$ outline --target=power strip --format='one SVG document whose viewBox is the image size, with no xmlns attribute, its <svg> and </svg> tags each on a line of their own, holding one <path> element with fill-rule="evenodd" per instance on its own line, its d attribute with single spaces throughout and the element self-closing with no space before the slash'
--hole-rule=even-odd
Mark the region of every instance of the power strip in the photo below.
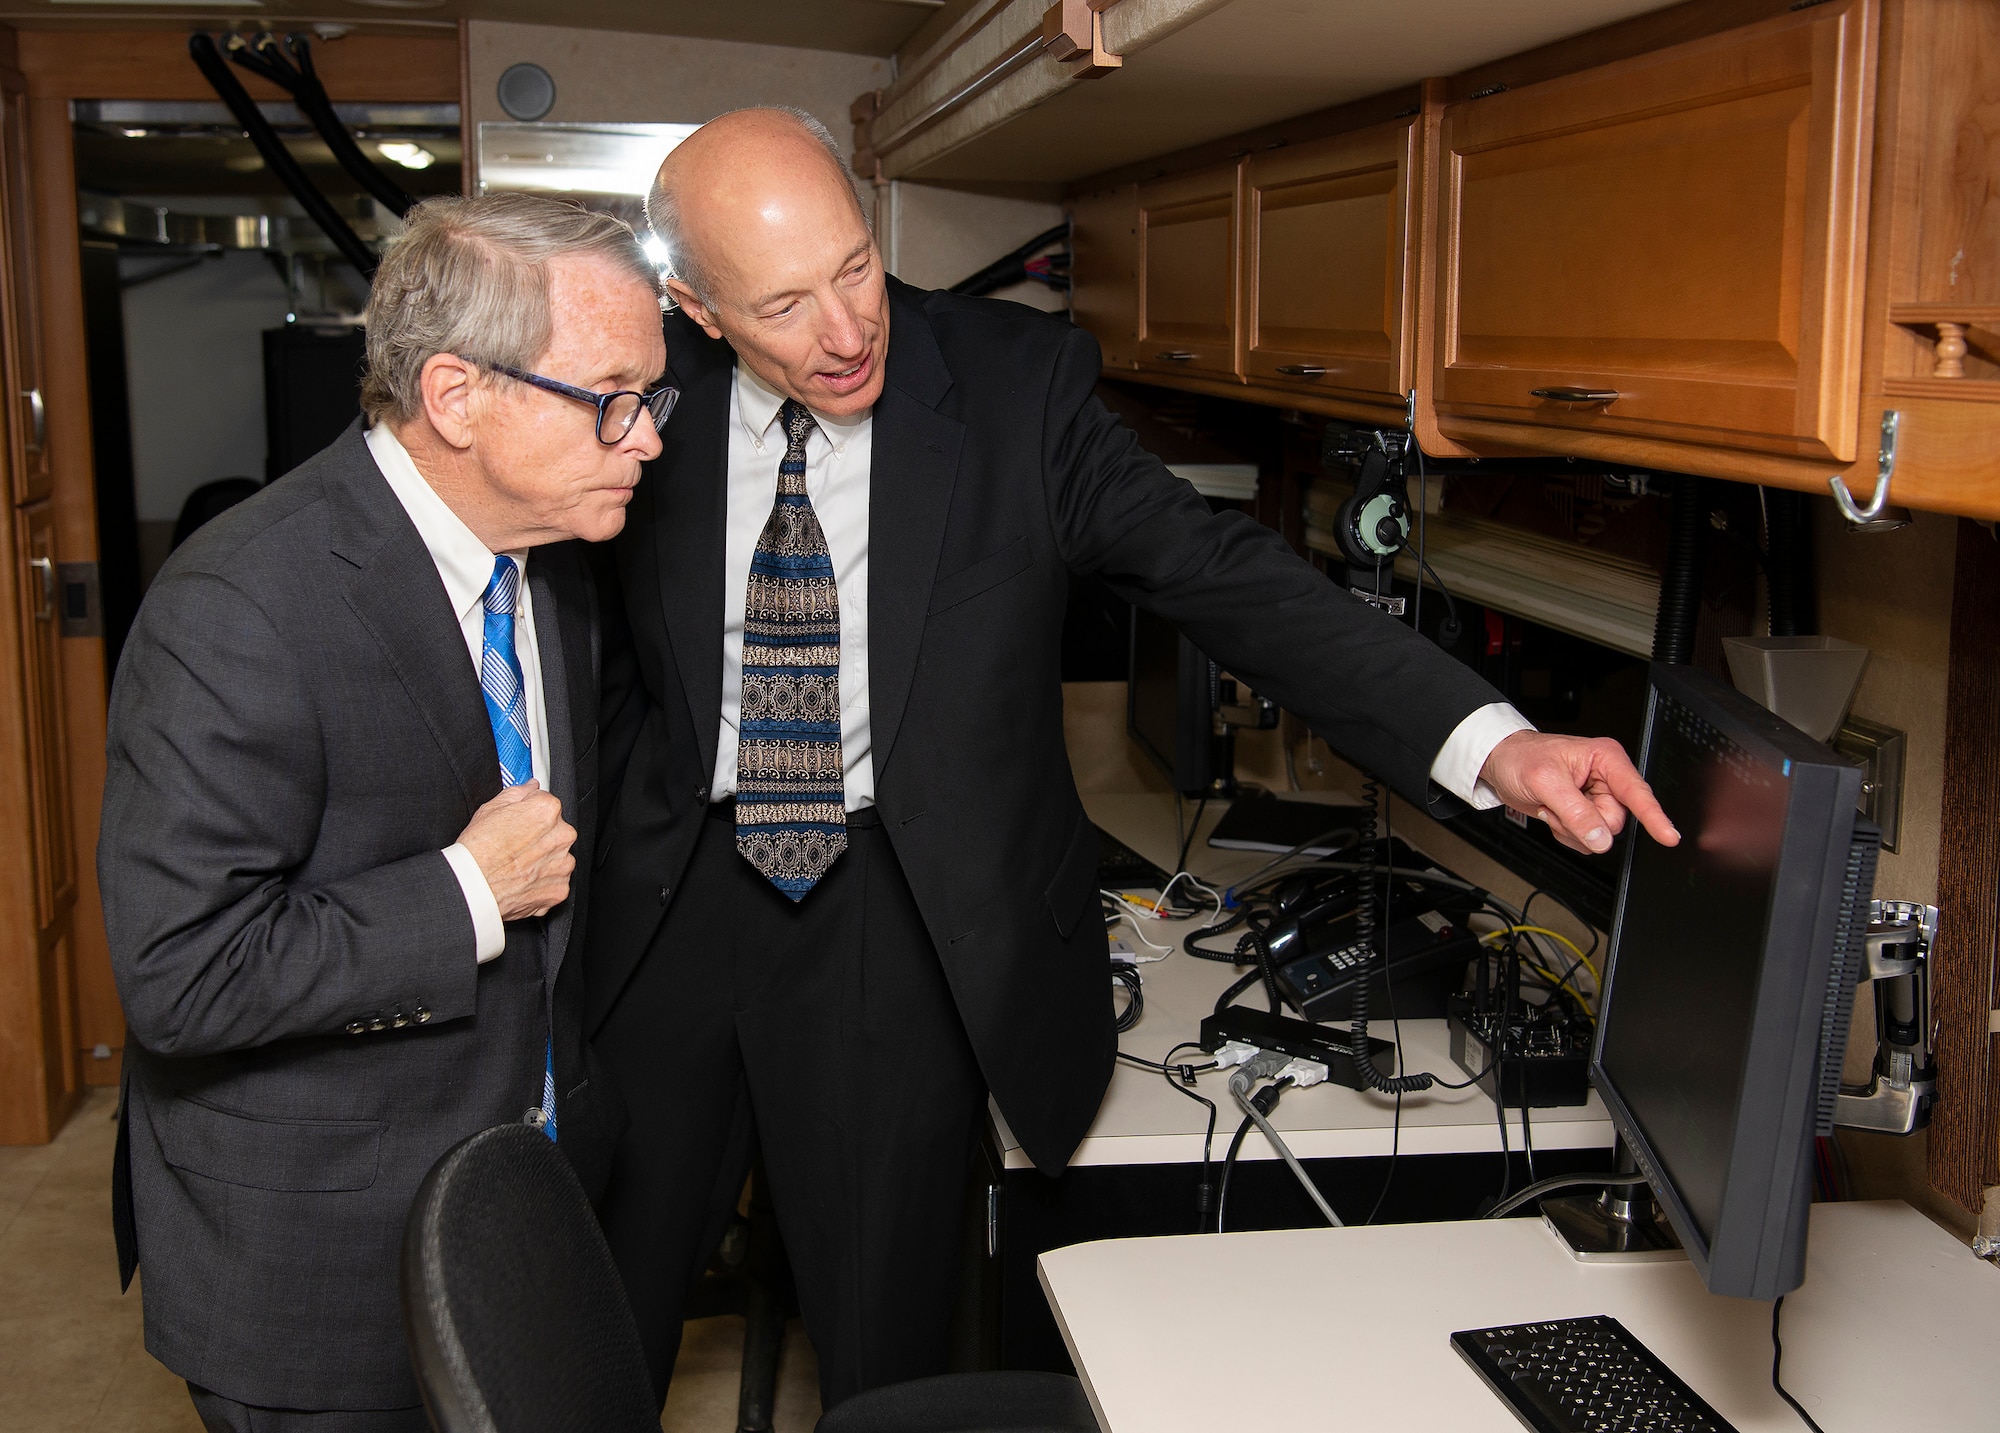
<svg viewBox="0 0 2000 1433">
<path fill-rule="evenodd" d="M 1232 1040 L 1324 1065 L 1330 1082 L 1357 1089 L 1366 1087 L 1354 1067 L 1350 1032 L 1344 1029 L 1317 1024 L 1234 1004 L 1201 1020 L 1200 1046 L 1211 1054 Z M 1371 1036 L 1368 1041 L 1371 1058 L 1379 1069 L 1393 1068 L 1394 1045 Z"/>
</svg>

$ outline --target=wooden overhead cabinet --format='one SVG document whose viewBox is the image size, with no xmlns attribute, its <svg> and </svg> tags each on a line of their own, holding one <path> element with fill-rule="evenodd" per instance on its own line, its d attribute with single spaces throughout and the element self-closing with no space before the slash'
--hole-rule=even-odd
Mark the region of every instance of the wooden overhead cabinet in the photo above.
<svg viewBox="0 0 2000 1433">
<path fill-rule="evenodd" d="M 1348 400 L 1356 406 L 1353 417 L 1401 423 L 1411 378 L 1416 317 L 1409 248 L 1416 229 L 1419 124 L 1413 118 L 1260 153 L 1244 163 L 1242 190 L 1243 377 L 1264 389 Z"/>
<path fill-rule="evenodd" d="M 1874 0 L 1839 0 L 1745 28 L 1519 89 L 1467 99 L 1445 109 L 1438 171 L 1435 363 L 1430 396 L 1439 432 L 1471 446 L 1566 452 L 1751 478 L 1750 453 L 1844 464 L 1856 455 L 1876 18 Z"/>
<path fill-rule="evenodd" d="M 1233 163 L 1140 185 L 1137 192 L 1139 269 L 1138 368 L 1149 371 L 1231 381 L 1238 379 L 1237 355 L 1238 301 L 1236 265 L 1238 251 L 1237 188 L 1240 165 Z"/>
</svg>

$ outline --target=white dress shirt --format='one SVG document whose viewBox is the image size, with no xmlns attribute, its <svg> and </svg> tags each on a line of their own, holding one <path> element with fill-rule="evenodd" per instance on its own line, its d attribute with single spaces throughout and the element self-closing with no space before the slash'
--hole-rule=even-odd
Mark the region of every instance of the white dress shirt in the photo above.
<svg viewBox="0 0 2000 1433">
<path fill-rule="evenodd" d="M 842 419 L 814 414 L 817 425 L 807 438 L 806 488 L 825 535 L 835 575 L 841 624 L 841 733 L 846 807 L 851 812 L 874 804 L 867 643 L 867 586 L 873 412 Z M 724 662 L 720 731 L 710 792 L 719 801 L 736 791 L 742 679 L 742 655 L 748 578 L 755 547 L 775 500 L 778 468 L 785 451 L 785 435 L 776 418 L 784 400 L 739 362 L 732 391 L 728 436 L 725 553 Z M 1478 810 L 1498 806 L 1500 797 L 1479 776 L 1492 750 L 1505 736 L 1534 727 L 1505 702 L 1484 706 L 1461 721 L 1441 748 L 1429 773 L 1433 781 Z"/>
<path fill-rule="evenodd" d="M 839 610 L 841 662 L 839 680 L 845 806 L 850 812 L 874 805 L 869 693 L 867 591 L 873 411 L 847 419 L 818 415 L 806 443 L 806 489 L 826 539 L 834 572 Z M 742 682 L 742 658 L 748 578 L 756 545 L 775 502 L 779 467 L 786 452 L 786 434 L 776 418 L 784 400 L 739 363 L 732 392 L 728 438 L 725 556 L 724 659 L 720 730 L 711 793 L 718 802 L 736 791 Z"/>
<path fill-rule="evenodd" d="M 421 475 L 404 447 L 386 424 L 377 424 L 365 435 L 371 454 L 425 544 L 459 624 L 477 682 L 484 645 L 484 592 L 492 577 L 496 554 L 474 535 Z M 515 646 L 525 688 L 533 775 L 545 791 L 549 788 L 549 758 L 544 692 L 526 571 L 527 550 L 507 553 L 520 568 L 515 617 Z M 456 843 L 442 850 L 463 891 L 475 932 L 477 962 L 484 963 L 503 953 L 506 937 L 497 901 L 470 851 Z"/>
</svg>

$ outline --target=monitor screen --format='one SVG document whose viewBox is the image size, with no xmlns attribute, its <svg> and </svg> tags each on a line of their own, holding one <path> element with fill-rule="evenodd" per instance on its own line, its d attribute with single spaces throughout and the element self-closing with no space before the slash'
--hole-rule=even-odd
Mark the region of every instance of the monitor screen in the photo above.
<svg viewBox="0 0 2000 1433">
<path fill-rule="evenodd" d="M 1877 837 L 1857 813 L 1861 772 L 1824 746 L 1719 681 L 1693 668 L 1654 665 L 1641 765 L 1682 840 L 1672 848 L 1642 837 L 1628 842 L 1592 1060 L 1592 1080 L 1710 1292 L 1767 1299 L 1797 1286 L 1803 1272 L 1815 1134 L 1829 1121 L 1847 1032 L 1845 1017 L 1861 958 Z"/>
<path fill-rule="evenodd" d="M 1649 753 L 1649 780 L 1686 839 L 1673 849 L 1646 842 L 1635 852 L 1625 895 L 1615 1003 L 1606 1013 L 1602 1062 L 1703 1235 L 1711 1237 L 1719 1220 L 1784 836 L 1790 778 L 1783 765 L 1768 765 L 1686 705 L 1663 698 L 1656 709 Z"/>
</svg>

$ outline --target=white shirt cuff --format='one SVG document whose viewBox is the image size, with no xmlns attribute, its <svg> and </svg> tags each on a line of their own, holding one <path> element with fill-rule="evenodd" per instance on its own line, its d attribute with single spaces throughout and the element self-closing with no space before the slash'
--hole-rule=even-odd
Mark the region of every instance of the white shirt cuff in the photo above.
<svg viewBox="0 0 2000 1433">
<path fill-rule="evenodd" d="M 496 958 L 504 951 L 506 936 L 500 910 L 485 877 L 467 848 L 457 843 L 441 851 L 461 886 L 474 929 L 476 962 L 483 964 Z"/>
<path fill-rule="evenodd" d="M 1511 705 L 1503 702 L 1486 705 L 1464 719 L 1442 746 L 1430 769 L 1431 780 L 1475 809 L 1490 809 L 1501 804 L 1499 796 L 1479 775 L 1494 748 L 1507 737 L 1519 731 L 1532 731 L 1537 729 Z"/>
</svg>

